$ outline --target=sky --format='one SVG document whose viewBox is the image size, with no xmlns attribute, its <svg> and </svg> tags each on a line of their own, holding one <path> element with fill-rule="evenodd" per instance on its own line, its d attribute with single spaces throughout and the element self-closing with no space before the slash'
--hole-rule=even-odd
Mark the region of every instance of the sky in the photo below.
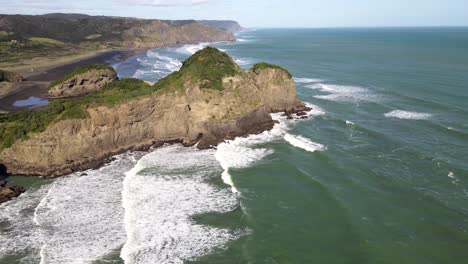
<svg viewBox="0 0 468 264">
<path fill-rule="evenodd" d="M 312 28 L 321 27 L 372 27 L 395 26 L 468 26 L 468 0 L 81 0 L 77 1 L 63 0 L 0 0 L 0 14 L 41 14 L 58 12 L 75 13 L 83 13 L 93 15 L 105 15 L 159 19 L 212 19 L 235 20 L 245 27 L 259 28 L 264 27 L 308 27 Z"/>
</svg>

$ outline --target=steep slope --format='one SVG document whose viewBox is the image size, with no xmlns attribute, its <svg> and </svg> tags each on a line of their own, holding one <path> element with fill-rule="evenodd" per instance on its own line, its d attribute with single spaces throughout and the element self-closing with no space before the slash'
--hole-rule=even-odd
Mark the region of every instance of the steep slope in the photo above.
<svg viewBox="0 0 468 264">
<path fill-rule="evenodd" d="M 0 67 L 12 69 L 30 65 L 29 68 L 37 67 L 38 58 L 61 58 L 116 49 L 137 49 L 156 48 L 170 45 L 220 41 L 235 41 L 233 34 L 218 27 L 214 27 L 191 20 L 175 21 L 163 20 L 97 16 L 91 16 L 75 14 L 52 14 L 35 16 L 27 15 L 0 15 L 0 63 Z"/>
<path fill-rule="evenodd" d="M 243 30 L 243 29 L 238 22 L 234 21 L 216 20 L 198 20 L 199 23 L 204 24 L 209 26 L 218 28 L 228 32 L 235 33 Z"/>
<path fill-rule="evenodd" d="M 53 82 L 49 85 L 49 97 L 54 98 L 59 98 L 79 96 L 98 90 L 105 86 L 105 85 L 118 79 L 116 71 L 112 67 L 105 65 L 92 65 L 84 67 L 79 67 L 73 72 L 65 76 L 61 79 Z"/>
<path fill-rule="evenodd" d="M 252 133 L 257 133 L 272 128 L 274 123 L 268 113 L 282 111 L 300 111 L 306 108 L 297 98 L 294 82 L 288 72 L 276 66 L 255 67 L 251 70 L 244 72 L 224 53 L 214 48 L 207 48 L 198 52 L 186 61 L 180 71 L 172 74 L 152 86 L 140 84 L 141 87 L 133 86 L 124 88 L 118 84 L 124 80 L 112 83 L 102 90 L 88 95 L 82 99 L 73 101 L 75 110 L 84 111 L 85 115 L 77 115 L 65 119 L 60 111 L 68 111 L 66 105 L 72 102 L 65 101 L 65 110 L 58 108 L 57 113 L 48 119 L 48 123 L 41 129 L 23 131 L 25 136 L 12 139 L 10 146 L 6 145 L 0 153 L 0 162 L 6 167 L 9 174 L 17 174 L 55 176 L 94 166 L 109 156 L 131 149 L 139 149 L 168 142 L 181 142 L 187 145 L 198 143 L 198 148 L 207 148 L 224 140 Z M 19 124 L 21 120 L 13 120 L 10 115 L 0 116 L 0 129 Z M 136 96 L 129 97 L 129 93 Z"/>
</svg>

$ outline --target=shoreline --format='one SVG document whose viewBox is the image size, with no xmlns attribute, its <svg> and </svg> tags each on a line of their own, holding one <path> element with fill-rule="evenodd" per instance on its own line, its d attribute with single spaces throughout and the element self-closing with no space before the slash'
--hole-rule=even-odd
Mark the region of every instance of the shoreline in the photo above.
<svg viewBox="0 0 468 264">
<path fill-rule="evenodd" d="M 19 71 L 26 79 L 25 81 L 16 83 L 7 84 L 8 91 L 0 96 L 0 113 L 11 112 L 16 112 L 31 109 L 28 107 L 18 107 L 12 105 L 17 101 L 26 99 L 30 97 L 48 98 L 48 87 L 49 83 L 56 79 L 60 78 L 71 72 L 76 68 L 80 66 L 92 64 L 109 64 L 109 62 L 119 62 L 146 51 L 145 49 L 124 49 L 120 50 L 105 51 L 86 58 L 73 59 L 65 63 L 61 63 L 44 67 L 37 69 L 33 72 L 26 72 L 26 73 Z"/>
<path fill-rule="evenodd" d="M 97 52 L 93 55 L 70 59 L 68 61 L 38 68 L 31 72 L 30 70 L 24 69 L 14 72 L 21 74 L 26 80 L 19 83 L 13 83 L 8 87 L 10 91 L 0 95 L 0 113 L 17 112 L 37 108 L 35 107 L 21 107 L 13 106 L 14 102 L 32 97 L 48 99 L 48 84 L 53 81 L 60 78 L 73 71 L 76 67 L 92 64 L 109 64 L 109 62 L 116 63 L 124 61 L 129 58 L 145 52 L 152 49 L 157 49 L 202 43 L 204 42 L 197 42 L 195 43 L 180 43 L 148 48 L 133 48 L 109 50 L 105 50 Z M 210 42 L 214 44 L 219 42 Z"/>
</svg>

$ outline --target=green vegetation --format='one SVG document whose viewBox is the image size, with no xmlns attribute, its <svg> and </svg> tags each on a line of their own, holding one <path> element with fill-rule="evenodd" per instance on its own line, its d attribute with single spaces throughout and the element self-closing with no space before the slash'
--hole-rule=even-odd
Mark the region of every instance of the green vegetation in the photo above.
<svg viewBox="0 0 468 264">
<path fill-rule="evenodd" d="M 154 85 L 159 89 L 178 88 L 182 88 L 184 83 L 188 81 L 200 81 L 200 88 L 223 90 L 222 78 L 229 76 L 233 76 L 240 73 L 241 70 L 237 64 L 225 53 L 213 47 L 207 47 L 197 52 L 185 61 L 184 62 L 180 70 L 171 74 L 165 78 L 162 79 Z"/>
<path fill-rule="evenodd" d="M 283 68 L 280 66 L 263 62 L 262 63 L 258 63 L 253 66 L 251 70 L 255 72 L 258 72 L 259 70 L 266 69 L 278 69 L 283 71 L 287 73 L 290 79 L 291 77 L 292 79 L 292 74 L 287 70 Z"/>
<path fill-rule="evenodd" d="M 101 34 L 94 34 L 84 37 L 89 40 L 91 40 L 99 38 L 103 35 Z"/>
<path fill-rule="evenodd" d="M 107 84 L 103 89 L 87 95 L 81 98 L 73 98 L 54 100 L 48 105 L 39 109 L 34 110 L 30 110 L 14 113 L 0 114 L 0 151 L 11 146 L 18 140 L 27 139 L 31 133 L 37 133 L 45 131 L 48 125 L 58 120 L 75 119 L 83 119 L 89 117 L 86 108 L 90 105 L 105 105 L 110 107 L 127 100 L 141 96 L 148 95 L 154 92 L 155 88 L 141 80 L 128 78 L 117 81 Z"/>
<path fill-rule="evenodd" d="M 94 64 L 94 65 L 83 66 L 77 68 L 72 72 L 68 74 L 63 77 L 52 82 L 49 86 L 49 88 L 51 88 L 76 76 L 76 75 L 83 74 L 90 71 L 97 70 L 106 70 L 115 71 L 111 66 L 98 64 Z"/>
<path fill-rule="evenodd" d="M 227 54 L 211 46 L 199 51 L 184 62 L 180 70 L 173 73 L 151 86 L 142 80 L 130 78 L 126 78 L 109 83 L 100 90 L 79 98 L 71 98 L 54 100 L 49 105 L 36 110 L 31 110 L 15 113 L 0 114 L 0 151 L 11 146 L 18 140 L 27 139 L 29 135 L 45 131 L 48 125 L 59 120 L 76 119 L 83 119 L 88 117 L 87 106 L 100 105 L 112 107 L 130 99 L 151 94 L 158 90 L 165 91 L 183 90 L 188 85 L 200 84 L 200 88 L 208 89 L 223 90 L 222 78 L 229 76 L 234 76 L 243 72 Z M 67 80 L 78 74 L 101 69 L 113 70 L 111 66 L 101 65 L 92 65 L 84 67 L 79 67 L 75 71 L 60 79 L 53 82 L 52 86 Z M 272 68 L 284 70 L 291 77 L 288 71 L 278 66 L 265 63 L 258 63 L 252 68 L 253 72 L 263 69 Z"/>
<path fill-rule="evenodd" d="M 10 36 L 14 34 L 13 32 L 1 31 L 0 32 L 0 37 L 5 37 Z"/>
<path fill-rule="evenodd" d="M 61 41 L 53 39 L 47 38 L 32 37 L 28 39 L 31 40 L 29 41 L 35 42 L 51 44 L 58 45 L 64 45 L 65 43 Z"/>
</svg>

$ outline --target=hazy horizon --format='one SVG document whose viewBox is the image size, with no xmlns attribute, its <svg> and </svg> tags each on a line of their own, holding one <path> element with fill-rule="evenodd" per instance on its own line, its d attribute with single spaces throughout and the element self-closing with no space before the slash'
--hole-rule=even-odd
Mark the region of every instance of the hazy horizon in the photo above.
<svg viewBox="0 0 468 264">
<path fill-rule="evenodd" d="M 338 0 L 320 1 L 294 0 L 287 2 L 276 0 L 262 0 L 253 2 L 245 0 L 122 0 L 115 1 L 105 0 L 85 0 L 78 2 L 35 0 L 0 0 L 0 4 L 6 9 L 1 13 L 10 14 L 23 14 L 32 15 L 52 13 L 76 13 L 92 15 L 117 16 L 151 19 L 160 19 L 183 20 L 188 19 L 233 20 L 237 21 L 246 28 L 368 28 L 391 27 L 468 27 L 468 2 L 460 0 L 447 0 L 443 2 L 434 0 L 425 1 L 417 0 L 409 2 L 401 0 L 396 0 L 391 2 L 385 1 L 360 0 L 344 3 Z"/>
</svg>

